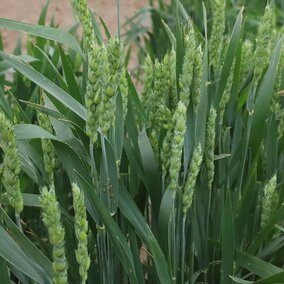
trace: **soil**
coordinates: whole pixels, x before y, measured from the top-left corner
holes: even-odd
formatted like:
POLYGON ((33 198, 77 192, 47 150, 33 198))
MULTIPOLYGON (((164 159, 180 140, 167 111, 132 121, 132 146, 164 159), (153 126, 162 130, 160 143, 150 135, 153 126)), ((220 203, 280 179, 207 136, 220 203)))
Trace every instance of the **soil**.
MULTIPOLYGON (((0 0, 0 17, 13 19, 14 20, 32 23, 37 23, 42 8, 46 2, 46 0, 0 0)), ((48 23, 54 14, 55 18, 55 22, 62 28, 70 27, 74 22, 74 17, 72 8, 69 0, 50 0, 47 18, 48 23)), ((95 10, 105 21, 109 27, 110 30, 114 35, 117 31, 116 0, 89 0, 88 2, 89 6, 95 10)), ((140 8, 148 4, 148 0, 120 0, 121 20, 121 24, 129 17, 130 17, 140 8)), ((4 47, 5 51, 11 52, 15 46, 19 33, 0 29, 3 37, 4 47)))

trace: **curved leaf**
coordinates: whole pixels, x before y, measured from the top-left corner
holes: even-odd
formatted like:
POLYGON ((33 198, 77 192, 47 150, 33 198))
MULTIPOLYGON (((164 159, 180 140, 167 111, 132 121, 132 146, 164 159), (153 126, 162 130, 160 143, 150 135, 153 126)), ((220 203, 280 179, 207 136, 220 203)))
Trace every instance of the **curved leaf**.
POLYGON ((128 219, 143 242, 149 247, 158 276, 161 283, 166 284, 171 284, 172 282, 169 272, 167 268, 168 266, 164 255, 158 243, 149 227, 146 222, 145 219, 139 210, 129 194, 125 189, 122 184, 120 184, 119 205, 120 210, 127 220, 128 219))
POLYGON ((20 247, 7 232, 3 227, 0 227, 0 240, 1 238, 0 247, 0 255, 8 262, 29 277, 38 283, 43 284, 47 283, 51 283, 51 279, 47 276, 45 271, 36 263, 32 261, 32 259, 25 254, 20 247))
POLYGON ((236 256, 235 260, 237 264, 241 265, 249 271, 263 278, 272 276, 273 275, 284 271, 280 268, 274 265, 259 258, 249 254, 245 252, 237 251, 236 252, 236 256))
POLYGON ((0 28, 12 30, 20 32, 24 32, 37 36, 58 42, 70 47, 72 49, 76 51, 81 54, 82 58, 84 55, 77 40, 70 34, 66 32, 62 31, 57 28, 48 27, 40 25, 35 25, 33 24, 16 21, 10 19, 0 18, 0 28))
MULTIPOLYGON (((35 246, 33 242, 28 239, 19 229, 12 221, 2 208, 1 209, 1 213, 5 222, 5 224, 9 230, 9 232, 14 235, 13 236, 14 240, 18 243, 23 251, 36 263, 42 267, 46 272, 49 278, 51 278, 52 274, 52 264, 50 260, 35 246)), ((34 203, 35 200, 29 200, 29 202, 34 202, 33 206, 39 206, 39 198, 36 194, 35 196, 34 194, 33 199, 37 199, 37 204, 34 203)), ((27 200, 27 194, 24 194, 23 198, 25 203, 27 200)))
POLYGON ((33 68, 16 57, 16 56, 0 51, 0 56, 5 60, 14 68, 36 84, 47 92, 83 119, 86 120, 86 109, 82 105, 66 92, 59 87, 47 78, 33 68))
POLYGON ((251 137, 250 142, 254 151, 256 152, 262 141, 262 134, 264 130, 264 124, 270 109, 270 104, 274 91, 275 79, 276 81, 277 68, 280 57, 281 49, 284 37, 283 35, 277 44, 277 45, 273 53, 270 65, 266 73, 261 86, 260 87, 253 112, 252 122, 251 137))

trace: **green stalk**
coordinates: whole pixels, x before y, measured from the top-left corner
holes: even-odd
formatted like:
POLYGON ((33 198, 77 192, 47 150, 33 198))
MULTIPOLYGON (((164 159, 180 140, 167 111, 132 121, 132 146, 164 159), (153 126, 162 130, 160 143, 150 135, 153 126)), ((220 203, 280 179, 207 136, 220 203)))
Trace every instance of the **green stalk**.
POLYGON ((114 255, 111 243, 111 241, 108 235, 106 235, 107 240, 107 244, 108 262, 107 270, 109 271, 108 276, 109 276, 108 280, 108 284, 114 284, 114 264, 113 259, 114 261, 114 255))
POLYGON ((90 137, 89 144, 89 149, 91 162, 92 180, 95 185, 98 186, 98 175, 96 169, 95 161, 94 156, 94 145, 91 138, 90 137))
POLYGON ((106 243, 106 230, 104 225, 98 227, 98 235, 97 233, 98 241, 98 251, 100 262, 100 267, 101 283, 106 284, 108 284, 108 280, 107 282, 108 276, 108 268, 106 243))
MULTIPOLYGON (((98 227, 97 236, 98 256, 99 267, 100 275, 100 282, 104 284, 108 284, 107 277, 108 273, 104 270, 108 267, 106 248, 105 227, 104 225, 99 225, 98 227)), ((94 156, 94 145, 92 141, 92 139, 90 139, 89 147, 90 153, 91 162, 92 170, 92 178, 98 189, 99 184, 98 181, 98 175, 96 169, 95 161, 94 156)), ((102 144, 104 144, 104 139, 102 138, 102 144)), ((101 138, 104 135, 102 134, 101 134, 101 138)))
POLYGON ((176 218, 176 222, 175 220, 176 226, 176 231, 175 229, 176 235, 176 240, 175 238, 176 244, 176 279, 177 277, 176 283, 180 283, 181 275, 183 271, 181 269, 181 257, 184 251, 182 241, 183 243, 182 229, 183 231, 183 208, 182 197, 182 193, 180 190, 177 192, 176 205, 176 213, 177 211, 176 218))
POLYGON ((173 215, 172 232, 173 240, 172 238, 173 248, 173 255, 172 253, 173 261, 173 282, 174 284, 176 283, 177 275, 177 263, 176 259, 177 257, 176 252, 177 254, 177 246, 176 237, 177 239, 176 232, 176 219, 177 221, 176 212, 176 205, 175 207, 176 199, 176 195, 175 195, 172 201, 172 209, 173 215))
MULTIPOLYGON (((111 277, 113 273, 113 253, 111 245, 111 242, 108 235, 106 231, 104 229, 104 234, 102 235, 103 239, 103 244, 102 242, 105 260, 105 264, 106 264, 104 272, 106 272, 105 280, 106 278, 107 280, 107 284, 112 284, 113 282, 113 278, 111 281, 111 277), (110 271, 110 273, 107 272, 110 271)), ((100 138, 101 136, 101 143, 103 159, 104 159, 107 164, 106 147, 105 144, 105 139, 103 134, 101 133, 100 138)), ((106 163, 105 166, 105 171, 108 178, 109 176, 109 174, 107 165, 106 163)), ((108 197, 108 199, 108 204, 110 201, 108 197)))
MULTIPOLYGON (((244 139, 245 139, 245 144, 243 148, 242 159, 243 160, 241 161, 246 161, 247 157, 250 135, 252 123, 252 115, 249 115, 247 123, 246 131, 244 139)), ((245 165, 247 163, 243 162, 242 162, 241 173, 240 172, 240 177, 237 189, 239 196, 240 199, 244 175, 245 165)))
POLYGON ((186 236, 185 233, 186 217, 187 213, 183 214, 182 223, 182 228, 181 233, 182 231, 181 242, 181 283, 185 283, 184 279, 185 273, 185 251, 186 247, 185 240, 186 236))
POLYGON ((193 282, 194 264, 194 253, 195 249, 194 240, 194 235, 195 233, 193 223, 193 218, 195 210, 195 200, 194 198, 193 202, 191 210, 192 210, 191 215, 190 229, 189 250, 189 257, 188 282, 190 284, 194 284, 193 282))
MULTIPOLYGON (((104 136, 101 132, 101 143, 103 158, 106 162, 107 160, 106 152, 105 141, 104 136)), ((107 165, 106 164, 105 170, 108 177, 109 175, 107 165)))
POLYGON ((118 0, 116 1, 117 5, 117 23, 118 35, 118 39, 120 39, 120 0, 118 0))
MULTIPOLYGON (((209 230, 210 220, 211 204, 212 193, 212 189, 213 188, 209 189, 208 196, 208 204, 206 223, 206 229, 205 227, 207 239, 208 240, 209 240, 209 230)), ((207 271, 205 274, 205 284, 207 284, 207 271)), ((207 240, 206 247, 207 251, 208 249, 208 242, 207 240)), ((209 258, 209 254, 208 252, 208 256, 209 258)))
POLYGON ((21 223, 20 213, 15 212, 15 217, 16 223, 20 231, 23 233, 23 231, 21 223))

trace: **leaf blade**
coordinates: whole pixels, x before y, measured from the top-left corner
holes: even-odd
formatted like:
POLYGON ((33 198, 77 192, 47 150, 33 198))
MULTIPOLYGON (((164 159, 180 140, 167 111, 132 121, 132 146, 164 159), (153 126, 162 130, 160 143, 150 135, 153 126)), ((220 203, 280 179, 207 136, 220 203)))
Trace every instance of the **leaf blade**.
POLYGON ((49 27, 27 23, 16 21, 10 19, 0 18, 0 28, 5 29, 12 30, 20 32, 24 32, 37 36, 58 42, 70 47, 71 48, 81 54, 82 58, 84 55, 77 40, 70 34, 56 28, 49 27))
POLYGON ((84 106, 83 106, 66 92, 40 73, 30 66, 26 64, 13 55, 0 51, 0 57, 7 61, 10 65, 29 79, 35 83, 50 94, 60 102, 75 113, 80 117, 86 121, 86 110, 84 106))

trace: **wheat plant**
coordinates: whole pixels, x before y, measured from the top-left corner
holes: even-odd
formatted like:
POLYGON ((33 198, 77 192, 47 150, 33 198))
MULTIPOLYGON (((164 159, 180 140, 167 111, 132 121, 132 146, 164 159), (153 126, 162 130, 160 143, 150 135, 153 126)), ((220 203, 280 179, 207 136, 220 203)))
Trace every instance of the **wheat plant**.
POLYGON ((83 36, 79 37, 75 25, 66 32, 46 23, 47 2, 40 16, 38 26, 0 18, 0 27, 28 33, 27 55, 21 55, 21 44, 17 45, 12 55, 0 50, 0 179, 0 283, 28 283, 175 284, 284 283, 284 230, 283 226, 284 212, 284 143, 283 136, 284 38, 283 31, 275 28, 273 18, 277 17, 272 3, 267 4, 255 39, 247 37, 243 7, 239 12, 232 29, 226 25, 225 0, 211 0, 212 17, 208 25, 207 10, 203 5, 203 29, 190 20, 185 25, 180 19, 180 12, 185 17, 185 8, 179 4, 175 18, 177 29, 172 29, 164 22, 162 26, 171 44, 163 56, 157 58, 150 52, 146 54, 142 88, 135 86, 127 66, 128 56, 121 35, 111 35, 104 21, 91 11, 84 0, 73 0, 72 4, 76 18, 83 27, 83 36))

